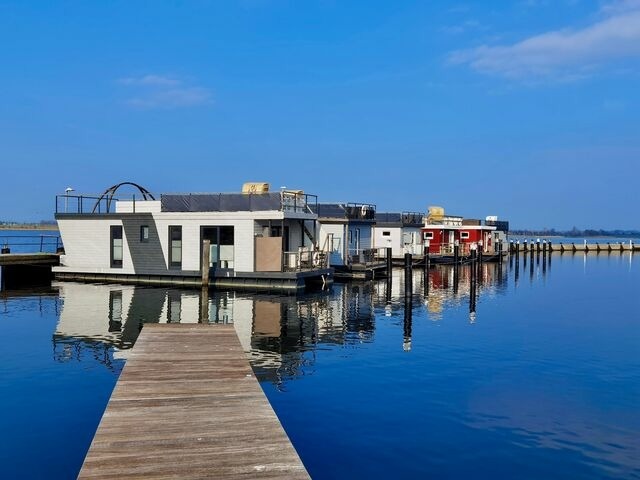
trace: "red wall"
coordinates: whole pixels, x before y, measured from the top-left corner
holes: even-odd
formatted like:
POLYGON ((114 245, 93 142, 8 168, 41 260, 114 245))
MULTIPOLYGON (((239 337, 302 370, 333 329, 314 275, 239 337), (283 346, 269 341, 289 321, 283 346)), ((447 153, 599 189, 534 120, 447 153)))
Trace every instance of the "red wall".
MULTIPOLYGON (((429 253, 440 254, 440 248, 442 244, 449 244, 449 230, 442 227, 428 227, 422 229, 424 239, 424 233, 431 232, 433 233, 433 238, 429 239, 430 243, 429 249, 429 253)), ((481 240, 486 243, 483 234, 489 230, 474 229, 466 230, 463 228, 453 230, 454 234, 454 241, 458 240, 462 244, 471 244, 480 242, 481 240), (464 239, 461 238, 461 232, 468 232, 469 237, 464 239)), ((484 249, 485 251, 493 247, 491 246, 484 245, 484 249)))

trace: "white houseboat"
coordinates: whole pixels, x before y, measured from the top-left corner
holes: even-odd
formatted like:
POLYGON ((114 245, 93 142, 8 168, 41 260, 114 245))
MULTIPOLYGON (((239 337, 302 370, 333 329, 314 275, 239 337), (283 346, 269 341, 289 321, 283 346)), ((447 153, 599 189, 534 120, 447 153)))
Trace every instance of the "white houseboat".
POLYGON ((310 207, 318 216, 316 226, 320 246, 323 251, 327 251, 330 265, 336 270, 336 276, 350 278, 371 278, 377 270, 383 270, 386 266, 384 259, 380 258, 377 250, 373 248, 373 228, 375 224, 375 205, 364 203, 320 203, 310 207))
POLYGON ((410 253, 414 258, 418 259, 422 258, 424 253, 422 229, 424 225, 424 214, 416 212, 380 213, 376 211, 376 223, 374 227, 374 233, 373 244, 375 248, 391 248, 393 257, 396 261, 403 259, 405 254, 410 253))
POLYGON ((152 284, 207 285, 219 287, 255 289, 299 290, 312 285, 325 285, 333 281, 333 271, 328 265, 326 255, 318 251, 313 232, 305 226, 305 221, 315 225, 317 197, 297 191, 269 192, 266 184, 246 184, 243 193, 163 194, 158 201, 146 190, 137 185, 124 182, 140 189, 143 200, 116 200, 114 194, 122 184, 113 186, 100 196, 66 195, 58 196, 56 202, 56 217, 65 250, 60 266, 53 269, 57 279, 152 284), (209 256, 209 271, 201 267, 209 256), (202 251, 207 244, 209 252, 202 251))

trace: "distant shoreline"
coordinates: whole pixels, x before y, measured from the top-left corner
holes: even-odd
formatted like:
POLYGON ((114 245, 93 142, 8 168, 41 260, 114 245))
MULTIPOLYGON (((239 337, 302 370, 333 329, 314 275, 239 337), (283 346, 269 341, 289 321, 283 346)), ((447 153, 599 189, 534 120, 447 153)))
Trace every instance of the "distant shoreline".
POLYGON ((55 225, 0 225, 0 230, 23 230, 28 231, 32 230, 37 231, 59 231, 59 228, 55 225))

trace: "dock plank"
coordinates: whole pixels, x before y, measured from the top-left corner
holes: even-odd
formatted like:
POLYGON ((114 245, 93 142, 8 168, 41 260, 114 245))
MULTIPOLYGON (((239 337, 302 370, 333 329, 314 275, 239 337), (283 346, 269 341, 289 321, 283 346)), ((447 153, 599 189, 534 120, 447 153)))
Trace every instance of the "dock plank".
POLYGON ((228 325, 197 325, 147 324, 143 329, 117 383, 84 462, 79 478, 105 479, 120 478, 266 478, 309 479, 308 474, 257 381, 233 327, 228 325))

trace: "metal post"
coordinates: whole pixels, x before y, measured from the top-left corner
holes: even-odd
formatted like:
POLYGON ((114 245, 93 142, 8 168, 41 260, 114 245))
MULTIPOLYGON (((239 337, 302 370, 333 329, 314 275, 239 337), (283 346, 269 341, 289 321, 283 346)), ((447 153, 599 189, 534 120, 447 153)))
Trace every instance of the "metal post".
POLYGON ((406 253, 404 257, 405 284, 405 296, 412 296, 412 254, 406 253))
POLYGON ((424 248, 424 252, 423 256, 424 258, 424 262, 423 266, 425 271, 428 271, 430 268, 430 252, 429 254, 430 245, 429 241, 426 241, 424 248))

